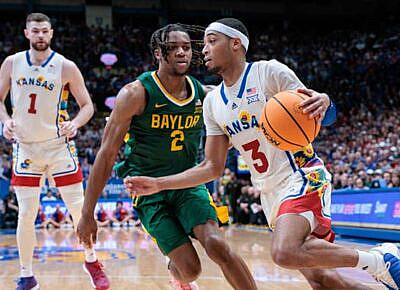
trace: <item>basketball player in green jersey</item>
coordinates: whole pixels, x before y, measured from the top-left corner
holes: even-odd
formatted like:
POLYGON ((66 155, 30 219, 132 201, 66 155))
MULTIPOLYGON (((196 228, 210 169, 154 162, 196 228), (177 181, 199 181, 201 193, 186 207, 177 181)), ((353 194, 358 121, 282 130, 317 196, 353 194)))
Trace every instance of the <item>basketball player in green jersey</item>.
MULTIPOLYGON (((127 143, 131 150, 125 161, 118 169, 119 176, 146 175, 155 177, 178 173, 193 167, 196 163, 201 131, 203 126, 202 105, 206 89, 194 78, 186 75, 190 65, 200 54, 192 51, 190 36, 182 25, 172 24, 164 27, 153 33, 151 40, 151 49, 158 66, 157 71, 143 73, 133 82, 125 86, 118 94, 115 107, 105 128, 101 147, 89 177, 81 219, 78 226, 78 236, 83 244, 92 244, 96 239, 97 226, 94 217, 94 207, 109 177, 115 160, 126 133, 129 132, 130 138, 127 143)), ((170 260, 168 267, 171 274, 171 282, 175 289, 197 289, 196 283, 190 283, 198 277, 201 271, 200 260, 188 236, 197 238, 210 258, 219 265, 226 278, 233 288, 247 290, 256 288, 255 282, 243 260, 231 250, 219 232, 216 211, 204 185, 186 189, 163 191, 151 196, 133 198, 134 206, 145 229, 156 241, 163 254, 168 256, 170 260)))

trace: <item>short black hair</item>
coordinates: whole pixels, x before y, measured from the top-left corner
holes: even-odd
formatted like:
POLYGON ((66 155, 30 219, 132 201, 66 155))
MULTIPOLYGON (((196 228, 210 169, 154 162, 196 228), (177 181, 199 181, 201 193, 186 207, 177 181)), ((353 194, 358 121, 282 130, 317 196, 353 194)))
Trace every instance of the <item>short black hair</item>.
POLYGON ((235 29, 241 32, 248 38, 249 38, 249 34, 247 29, 245 25, 239 20, 235 18, 225 18, 214 21, 225 25, 235 29))
POLYGON ((117 201, 116 205, 118 206, 119 204, 123 205, 123 202, 121 201, 117 201))

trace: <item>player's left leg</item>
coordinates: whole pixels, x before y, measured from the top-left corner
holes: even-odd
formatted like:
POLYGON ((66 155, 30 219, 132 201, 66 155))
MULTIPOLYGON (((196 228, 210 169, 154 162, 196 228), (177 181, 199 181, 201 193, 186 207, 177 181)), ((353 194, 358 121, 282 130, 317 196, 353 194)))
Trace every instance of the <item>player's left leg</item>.
POLYGON ((256 283, 243 259, 233 251, 231 249, 219 230, 218 223, 214 220, 208 220, 206 224, 201 224, 194 227, 193 230, 195 236, 204 248, 207 254, 214 262, 218 264, 227 280, 234 289, 257 289, 256 283))
POLYGON ((177 217, 185 230, 186 234, 194 234, 206 251, 207 255, 216 263, 219 265, 225 277, 234 289, 247 289, 245 290, 257 289, 256 284, 247 266, 241 257, 232 251, 219 230, 216 210, 211 198, 206 188, 202 186, 189 189, 177 190, 172 201, 176 206, 175 210, 177 217))
MULTIPOLYGON (((352 267, 366 270, 381 283, 390 285, 393 289, 399 289, 400 283, 400 267, 399 252, 395 245, 389 244, 367 251, 358 250, 334 244, 322 239, 308 239, 311 232, 310 222, 303 216, 296 214, 287 214, 280 216, 277 220, 273 235, 271 251, 272 258, 275 263, 283 267, 291 269, 322 269, 344 267, 352 267), (386 266, 389 261, 389 267, 386 266)), ((342 277, 342 280, 351 283, 351 280, 342 277)), ((358 283, 359 288, 365 287, 358 283)), ((345 289, 354 289, 352 288, 342 288, 345 289)), ((322 281, 325 278, 321 277, 322 281)))
MULTIPOLYGON (((66 138, 58 138, 48 143, 46 149, 46 155, 48 166, 47 171, 47 175, 49 178, 49 183, 56 186, 60 192, 69 212, 72 217, 75 231, 81 216, 81 210, 83 206, 84 197, 84 193, 82 184, 83 176, 79 166, 79 162, 77 156, 77 151, 73 141, 68 142, 66 138)), ((90 248, 85 248, 85 258, 84 269, 89 275, 93 286, 99 289, 109 289, 109 281, 103 270, 102 264, 98 262, 93 246, 90 248)))
MULTIPOLYGON (((261 199, 264 211, 268 217, 274 230, 271 249, 272 258, 275 263, 283 267, 291 269, 324 269, 344 267, 351 267, 366 270, 378 281, 395 289, 400 289, 400 253, 396 245, 388 243, 368 251, 354 249, 331 243, 334 239, 334 234, 331 230, 330 207, 331 186, 323 169, 316 169, 311 168, 306 175, 296 173, 287 180, 280 188, 276 188, 276 193, 268 192, 261 199), (267 201, 270 193, 275 197, 272 208, 267 201), (310 234, 319 238, 310 238, 310 234)), ((319 272, 323 274, 328 272, 319 272)), ((356 287, 364 287, 360 285, 356 287)))
MULTIPOLYGON (((63 186, 58 187, 58 191, 59 190, 68 210, 72 217, 75 230, 81 217, 81 212, 83 205, 84 195, 82 182, 69 185, 63 186)), ((94 248, 92 247, 84 249, 85 253, 85 262, 83 268, 90 277, 92 286, 98 289, 109 289, 109 281, 103 269, 103 265, 98 261, 94 248)))

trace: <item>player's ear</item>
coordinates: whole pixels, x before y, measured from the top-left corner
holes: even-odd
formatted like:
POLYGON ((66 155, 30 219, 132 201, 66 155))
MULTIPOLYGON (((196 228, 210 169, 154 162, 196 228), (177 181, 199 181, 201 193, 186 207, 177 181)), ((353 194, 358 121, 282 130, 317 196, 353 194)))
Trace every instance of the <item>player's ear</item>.
POLYGON ((29 39, 29 36, 28 38, 29 34, 28 28, 26 28, 25 27, 24 32, 25 37, 29 39))
POLYGON ((233 50, 236 51, 240 49, 241 49, 241 45, 242 47, 240 39, 236 38, 233 38, 232 41, 231 40, 233 50))
POLYGON ((161 52, 160 48, 156 48, 154 51, 154 57, 159 61, 161 58, 161 52))
POLYGON ((52 39, 54 30, 52 29, 49 30, 50 35, 50 39, 52 39))

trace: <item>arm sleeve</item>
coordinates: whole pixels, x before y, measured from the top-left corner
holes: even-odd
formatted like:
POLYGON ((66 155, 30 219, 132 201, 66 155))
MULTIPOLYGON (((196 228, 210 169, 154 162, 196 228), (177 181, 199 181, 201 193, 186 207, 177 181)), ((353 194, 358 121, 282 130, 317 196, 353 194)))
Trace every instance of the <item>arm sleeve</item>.
POLYGON ((295 90, 301 88, 306 88, 293 71, 287 66, 273 59, 269 61, 260 61, 260 80, 264 87, 264 94, 268 96, 272 96, 282 91, 289 90, 295 90))
POLYGON ((206 132, 207 136, 212 135, 223 135, 225 134, 216 121, 213 115, 212 105, 211 98, 212 98, 211 94, 208 94, 205 99, 204 101, 203 110, 203 115, 204 121, 206 128, 206 132))
POLYGON ((327 110, 325 114, 324 118, 321 123, 322 126, 329 126, 336 122, 336 107, 333 101, 331 99, 330 101, 330 105, 327 110))

